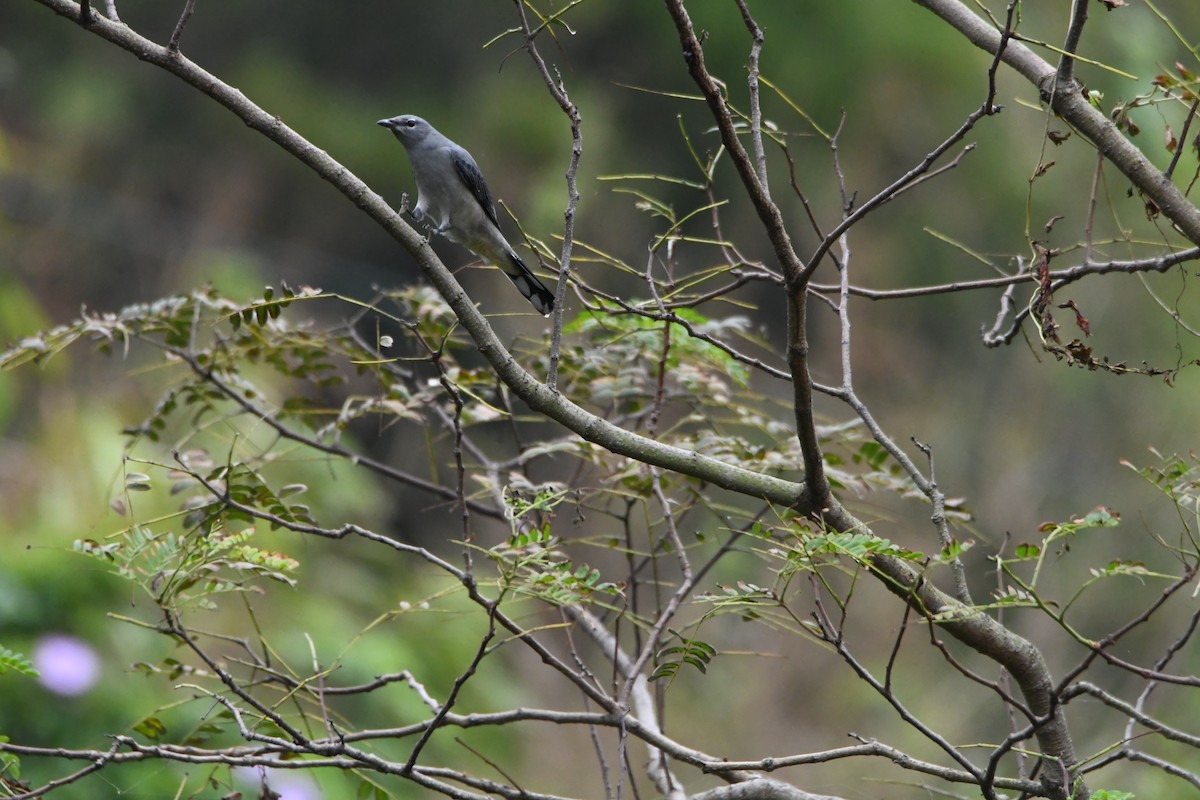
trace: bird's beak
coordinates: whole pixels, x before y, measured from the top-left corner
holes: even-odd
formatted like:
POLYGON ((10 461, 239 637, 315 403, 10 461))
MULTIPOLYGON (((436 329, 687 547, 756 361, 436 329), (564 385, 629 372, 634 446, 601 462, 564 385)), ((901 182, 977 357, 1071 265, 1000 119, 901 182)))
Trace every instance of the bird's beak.
POLYGON ((393 119, 389 118, 390 119, 383 119, 378 121, 377 124, 386 128, 391 128, 393 123, 393 119))

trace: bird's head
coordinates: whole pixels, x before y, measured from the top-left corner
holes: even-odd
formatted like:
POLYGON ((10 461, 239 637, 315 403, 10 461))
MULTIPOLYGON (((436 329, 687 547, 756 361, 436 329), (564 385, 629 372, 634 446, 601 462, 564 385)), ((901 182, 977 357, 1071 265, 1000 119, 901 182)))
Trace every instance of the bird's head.
POLYGON ((422 118, 414 115, 401 115, 395 117, 379 120, 377 124, 390 130, 402 144, 408 147, 421 142, 434 131, 433 127, 422 118))

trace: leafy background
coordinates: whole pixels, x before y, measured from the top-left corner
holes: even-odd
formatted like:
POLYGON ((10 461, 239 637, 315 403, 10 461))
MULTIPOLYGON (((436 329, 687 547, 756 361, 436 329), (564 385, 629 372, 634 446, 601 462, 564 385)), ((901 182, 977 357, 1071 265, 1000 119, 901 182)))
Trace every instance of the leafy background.
MULTIPOLYGON (((0 7, 0 340, 14 341, 88 310, 109 310, 210 284, 231 297, 257 298, 264 284, 310 285, 354 297, 421 280, 405 254, 352 207, 208 100, 29 2, 0 7)), ((982 577, 1003 537, 1036 541, 1038 525, 1105 505, 1123 512, 1125 525, 1090 538, 1086 555, 1062 556, 1064 581, 1109 557, 1153 557, 1143 543, 1169 516, 1152 488, 1119 462, 1154 463, 1147 447, 1180 452, 1196 447, 1197 372, 1184 369, 1175 383, 1074 371, 1022 343, 986 351, 977 334, 995 316, 995 296, 979 293, 857 304, 857 386, 889 431, 933 445, 940 485, 974 512, 972 567, 982 577)), ((420 113, 475 154, 496 194, 534 235, 548 240, 561 223, 569 132, 512 35, 495 38, 516 23, 508 3, 373 3, 347 8, 304 1, 202 5, 189 27, 183 51, 321 146, 395 203, 412 185, 400 147, 374 120, 400 113, 420 113)), ((33 742, 102 747, 101 732, 130 728, 147 712, 148 677, 133 662, 156 663, 171 652, 161 637, 99 616, 98 608, 125 614, 140 601, 98 564, 70 551, 74 539, 100 538, 125 524, 109 502, 127 496, 122 429, 146 417, 168 378, 137 354, 100 356, 75 348, 39 368, 0 373, 0 644, 30 654, 49 632, 71 633, 100 652, 101 681, 83 696, 60 695, 11 674, 0 675, 0 724, 33 742)), ((767 35, 762 71, 827 131, 845 119, 840 147, 848 183, 865 197, 925 154, 983 100, 987 59, 914 4, 772 2, 754 10, 767 35)), ((669 21, 655 3, 593 3, 575 7, 551 54, 585 120, 578 237, 637 266, 660 227, 611 176, 648 173, 694 177, 681 129, 702 149, 717 142, 700 103, 663 94, 692 92, 669 21)), ((1093 155, 1075 139, 1051 153, 1057 165, 1029 191, 1047 121, 1029 88, 1003 76, 998 88, 1005 112, 976 129, 977 149, 948 177, 878 214, 855 234, 854 280, 880 289, 986 276, 987 268, 944 240, 951 239, 1007 268, 1049 217, 1063 215, 1049 241, 1062 247, 1080 239, 1093 155)), ((708 675, 682 674, 678 689, 710 695, 731 683, 770 687, 743 713, 726 716, 714 741, 736 741, 748 753, 825 747, 854 724, 867 729, 887 724, 890 714, 855 686, 830 690, 831 655, 747 630, 724 648, 773 656, 717 659, 708 675), (789 659, 782 683, 774 657, 789 659)), ((362 546, 305 542, 273 533, 300 562, 301 592, 277 587, 254 607, 267 620, 297 619, 327 648, 401 601, 418 603, 441 587, 403 583, 362 546)), ((1149 90, 1152 77, 1177 62, 1200 67, 1149 6, 1138 2, 1117 13, 1094 12, 1083 53, 1137 77, 1082 65, 1082 78, 1111 104, 1149 90)), ((1168 367, 1197 357, 1197 348, 1155 304, 1138 278, 1121 276, 1073 292, 1091 322, 1098 353, 1168 367)), ((291 463, 280 477, 306 483, 318 513, 433 542, 457 531, 454 511, 320 464, 291 463)), ((362 680, 400 665, 461 664, 472 638, 441 635, 437 618, 413 623, 408 636, 369 635, 349 659, 362 680)), ((767 116, 790 132, 801 183, 828 227, 840 208, 827 148, 778 97, 767 96, 767 116)), ((696 3, 697 24, 710 32, 705 53, 741 99, 747 43, 733 4, 696 3)), ((919 548, 928 535, 925 507, 874 495, 863 502, 899 541, 919 548)), ((1127 226, 1153 242, 1159 234, 1118 178, 1108 175, 1102 226, 1127 226)), ((520 704, 527 664, 517 655, 475 685, 478 703, 520 704)), ((489 311, 521 311, 521 299, 489 270, 467 270, 459 275, 489 311)), ((136 29, 165 41, 178 9, 163 3, 124 2, 120 13, 136 29)), ((490 746, 522 748, 539 768, 560 765, 564 787, 573 781, 571 746, 551 739, 537 743, 493 741, 490 746)), ((725 232, 754 257, 768 254, 749 209, 735 204, 722 213, 725 232)), ((1148 278, 1155 291, 1195 318, 1194 274, 1148 278)), ((767 341, 781 340, 783 308, 765 287, 751 321, 767 341)), ((1023 30, 1057 38, 1067 9, 1026 3, 1023 30)), ((836 376, 836 334, 830 317, 816 328, 817 379, 836 376)), ((1143 146, 1162 165, 1164 113, 1137 111, 1143 146)), ((122 792, 150 798, 174 785, 175 772, 155 766, 122 792)), ((359 447, 382 460, 406 458, 404 441, 360 431, 359 447)), ((1200 7, 1180 0, 1155 6, 1183 31, 1200 31, 1200 7)), ((704 202, 684 187, 638 184, 682 212, 704 202)), ((497 320, 503 337, 538 336, 540 321, 524 316, 497 320)), ((596 268, 589 277, 613 291, 638 297, 638 282, 596 268)), ((170 505, 158 488, 130 499, 146 514, 170 505)), ((280 642, 286 659, 307 660, 308 644, 298 634, 280 642)), ((855 792, 853 777, 829 767, 827 790, 855 792)), ((798 201, 788 201, 795 236, 812 246, 798 201)), ((313 303, 303 312, 330 323, 343 311, 313 303)), ((680 702, 670 723, 685 726, 694 709, 680 702)), ((1189 146, 1177 172, 1191 175, 1197 160, 1189 146)), ((466 260, 462 250, 438 245, 451 264, 466 260)), ((862 622, 886 634, 896 619, 862 622)), ((756 391, 783 395, 785 387, 762 382, 756 391)), ((947 703, 947 718, 974 713, 947 703)))

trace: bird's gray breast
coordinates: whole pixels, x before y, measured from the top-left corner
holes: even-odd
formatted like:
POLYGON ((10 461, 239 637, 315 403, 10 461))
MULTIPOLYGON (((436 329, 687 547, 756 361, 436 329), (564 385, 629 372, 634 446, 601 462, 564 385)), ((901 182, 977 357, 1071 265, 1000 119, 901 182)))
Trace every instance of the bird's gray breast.
POLYGON ((444 150, 439 149, 412 159, 414 178, 418 188, 419 203, 427 213, 440 224, 452 218, 454 210, 463 201, 465 193, 458 183, 451 158, 444 150))

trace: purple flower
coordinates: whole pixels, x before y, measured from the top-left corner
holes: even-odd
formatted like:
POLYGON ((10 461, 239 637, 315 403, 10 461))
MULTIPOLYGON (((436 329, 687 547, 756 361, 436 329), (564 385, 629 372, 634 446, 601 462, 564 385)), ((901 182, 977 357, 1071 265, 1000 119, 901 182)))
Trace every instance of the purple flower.
POLYGON ((31 660, 40 674, 39 681, 50 691, 56 694, 68 696, 78 696, 92 688, 98 680, 100 671, 100 660, 95 651, 87 642, 70 635, 55 633, 41 637, 34 644, 31 660))
POLYGON ((236 778, 255 787, 261 787, 264 779, 272 790, 284 800, 317 800, 322 796, 317 786, 309 775, 291 770, 282 770, 260 767, 236 767, 233 771, 236 778))

